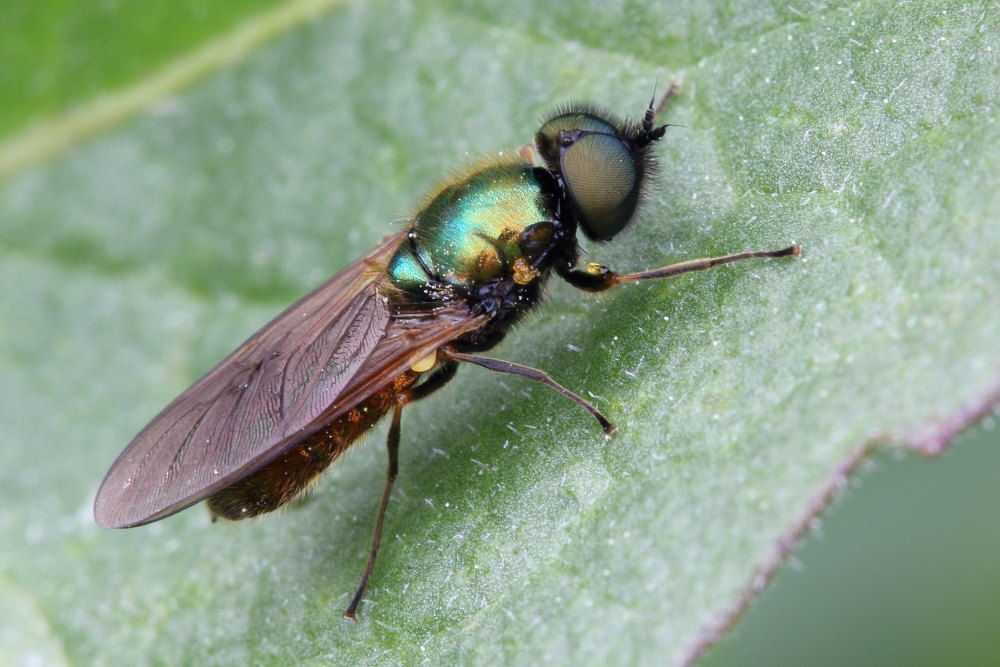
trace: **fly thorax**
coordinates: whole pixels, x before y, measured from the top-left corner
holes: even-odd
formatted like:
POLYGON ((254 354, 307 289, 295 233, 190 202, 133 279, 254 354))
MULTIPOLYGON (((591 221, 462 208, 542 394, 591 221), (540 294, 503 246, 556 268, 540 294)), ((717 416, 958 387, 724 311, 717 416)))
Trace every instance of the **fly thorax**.
POLYGON ((511 280, 523 286, 539 278, 543 272, 539 265, 553 238, 555 214, 553 200, 542 180, 545 175, 519 161, 490 163, 442 186, 416 216, 405 240, 390 262, 388 272, 391 283, 413 298, 425 300, 440 292, 442 284, 449 286, 456 292, 469 295, 485 284, 511 280))

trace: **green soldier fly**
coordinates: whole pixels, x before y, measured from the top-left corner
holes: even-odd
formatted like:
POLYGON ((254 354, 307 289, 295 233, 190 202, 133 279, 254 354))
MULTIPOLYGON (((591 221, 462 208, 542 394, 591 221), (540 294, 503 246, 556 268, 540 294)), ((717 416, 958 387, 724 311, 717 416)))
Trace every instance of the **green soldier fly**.
POLYGON ((397 474, 401 416, 405 406, 434 392, 451 380, 462 362, 539 381, 589 410, 609 437, 616 428, 592 403, 557 383, 544 371, 478 354, 497 345, 517 321, 541 302, 543 286, 553 273, 579 289, 597 293, 625 283, 673 276, 746 259, 798 256, 800 246, 687 261, 644 272, 622 274, 592 262, 580 267, 577 232, 596 242, 611 241, 634 221, 658 174, 652 146, 664 136, 667 125, 654 126, 655 116, 673 92, 673 87, 655 109, 652 101, 640 121, 623 121, 593 104, 570 105, 551 114, 535 135, 533 148, 479 162, 439 187, 401 232, 387 236, 378 246, 278 316, 171 403, 140 432, 111 466, 96 497, 94 511, 97 523, 104 528, 128 528, 160 520, 205 499, 213 515, 235 521, 273 511, 304 493, 317 476, 384 416, 392 414, 387 441, 388 469, 366 568, 344 616, 354 617, 375 563, 388 501, 397 474))

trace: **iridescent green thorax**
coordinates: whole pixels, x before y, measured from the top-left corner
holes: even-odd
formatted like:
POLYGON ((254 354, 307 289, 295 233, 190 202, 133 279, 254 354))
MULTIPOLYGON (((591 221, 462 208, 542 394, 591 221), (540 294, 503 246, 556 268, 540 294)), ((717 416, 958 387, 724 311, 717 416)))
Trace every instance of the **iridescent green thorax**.
POLYGON ((389 280, 393 285, 416 298, 428 296, 428 282, 437 281, 467 291, 483 282, 513 274, 515 262, 522 257, 530 262, 533 257, 526 257, 520 241, 526 229, 537 223, 551 221, 554 216, 553 206, 534 168, 515 160, 481 167, 459 181, 444 186, 416 216, 410 231, 412 242, 405 240, 390 262, 388 269, 389 280))

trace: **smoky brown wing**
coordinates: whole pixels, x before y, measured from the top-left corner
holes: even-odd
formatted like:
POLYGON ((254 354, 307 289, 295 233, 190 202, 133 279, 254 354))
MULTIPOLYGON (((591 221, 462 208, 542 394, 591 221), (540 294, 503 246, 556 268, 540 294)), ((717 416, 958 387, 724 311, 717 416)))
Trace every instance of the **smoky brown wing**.
POLYGON ((466 334, 482 328, 488 321, 487 315, 473 315, 466 304, 459 302, 449 305, 439 306, 430 311, 399 314, 393 316, 383 337, 371 352, 364 366, 343 390, 337 400, 322 417, 320 423, 326 424, 340 416, 436 350, 466 334))
POLYGON ((107 474, 95 499, 95 521, 103 527, 128 527, 154 521, 189 506, 260 467, 310 431, 338 402, 338 397, 352 383, 389 328, 391 313, 385 296, 377 287, 377 280, 403 234, 387 237, 379 246, 275 318, 163 410, 123 451, 107 474))

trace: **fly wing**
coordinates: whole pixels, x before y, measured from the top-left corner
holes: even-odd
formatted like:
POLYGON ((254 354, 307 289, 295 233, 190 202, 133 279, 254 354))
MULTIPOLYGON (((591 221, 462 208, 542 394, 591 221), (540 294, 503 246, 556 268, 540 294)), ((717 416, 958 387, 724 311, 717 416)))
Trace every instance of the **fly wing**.
POLYGON ((395 321, 387 298, 376 285, 403 234, 397 233, 282 313, 164 409, 124 450, 107 473, 94 503, 96 523, 107 528, 132 527, 157 520, 190 506, 253 472, 366 397, 434 349, 482 323, 462 306, 440 309, 442 317, 428 315, 424 322, 405 317, 395 321))

